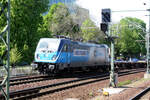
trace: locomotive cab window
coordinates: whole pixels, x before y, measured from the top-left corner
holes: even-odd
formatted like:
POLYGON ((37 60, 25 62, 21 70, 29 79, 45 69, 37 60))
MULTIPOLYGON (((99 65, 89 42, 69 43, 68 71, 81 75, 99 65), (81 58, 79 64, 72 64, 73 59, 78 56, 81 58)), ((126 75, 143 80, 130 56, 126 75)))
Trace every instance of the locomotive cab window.
POLYGON ((39 46, 39 48, 48 48, 48 43, 46 42, 41 42, 39 46))
POLYGON ((63 47, 63 52, 67 52, 68 50, 68 45, 65 44, 63 47))

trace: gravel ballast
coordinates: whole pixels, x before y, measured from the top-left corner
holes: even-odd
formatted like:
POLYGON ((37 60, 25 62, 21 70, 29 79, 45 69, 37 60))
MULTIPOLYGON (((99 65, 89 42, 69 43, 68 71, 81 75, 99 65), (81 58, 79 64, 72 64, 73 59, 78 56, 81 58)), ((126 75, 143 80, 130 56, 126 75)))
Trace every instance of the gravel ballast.
POLYGON ((34 100, 66 100, 71 98, 79 100, 127 100, 134 96, 145 88, 149 85, 150 87, 150 82, 149 80, 145 81, 137 81, 144 77, 144 73, 146 72, 141 72, 139 73, 128 75, 122 76, 118 78, 118 81, 121 82, 129 80, 132 80, 132 84, 130 84, 123 87, 126 88, 126 89, 118 94, 115 94, 107 96, 103 96, 102 92, 99 92, 99 90, 103 88, 108 87, 109 81, 110 80, 106 80, 98 82, 97 82, 90 84, 77 87, 65 90, 58 92, 53 93, 48 95, 46 95, 33 99, 34 100))

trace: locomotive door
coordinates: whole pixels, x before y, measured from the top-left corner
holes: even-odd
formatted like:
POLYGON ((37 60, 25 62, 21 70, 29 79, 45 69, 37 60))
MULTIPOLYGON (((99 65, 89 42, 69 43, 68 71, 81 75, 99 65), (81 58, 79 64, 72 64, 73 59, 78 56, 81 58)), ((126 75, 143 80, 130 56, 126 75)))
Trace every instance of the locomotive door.
POLYGON ((95 66, 98 62, 97 61, 97 48, 94 48, 94 50, 93 57, 94 55, 93 59, 94 59, 93 63, 95 66))
POLYGON ((92 66, 95 64, 95 47, 91 47, 90 50, 89 57, 90 57, 89 61, 89 65, 93 65, 92 66))
POLYGON ((69 44, 65 43, 67 44, 64 44, 63 51, 64 52, 63 57, 63 66, 64 68, 68 67, 68 65, 70 62, 70 51, 69 44))

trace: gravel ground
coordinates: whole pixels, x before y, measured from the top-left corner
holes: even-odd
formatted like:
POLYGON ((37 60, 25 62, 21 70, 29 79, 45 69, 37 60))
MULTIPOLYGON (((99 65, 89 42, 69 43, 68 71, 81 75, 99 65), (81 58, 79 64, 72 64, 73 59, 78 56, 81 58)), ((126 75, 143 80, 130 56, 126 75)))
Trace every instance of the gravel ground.
MULTIPOLYGON (((135 96, 149 86, 150 86, 150 80, 140 79, 142 80, 138 80, 138 81, 131 83, 133 84, 126 85, 122 88, 126 88, 124 91, 118 94, 111 95, 109 98, 111 99, 109 100, 128 100, 135 96)), ((150 100, 148 99, 143 99, 146 100, 150 100)))
POLYGON ((103 96, 101 92, 99 92, 99 90, 105 87, 108 87, 109 81, 110 80, 106 80, 98 82, 97 82, 90 84, 82 86, 77 87, 70 89, 65 90, 60 92, 52 93, 54 94, 45 95, 41 97, 33 99, 34 100, 67 100, 67 98, 73 98, 79 100, 127 100, 132 97, 134 96, 142 90, 147 86, 150 85, 150 81, 147 81, 143 83, 136 81, 144 77, 144 72, 140 72, 142 73, 133 74, 119 77, 118 80, 120 82, 126 81, 129 80, 134 80, 134 82, 128 86, 129 85, 125 86, 126 88, 127 89, 122 92, 121 93, 108 96, 103 96))

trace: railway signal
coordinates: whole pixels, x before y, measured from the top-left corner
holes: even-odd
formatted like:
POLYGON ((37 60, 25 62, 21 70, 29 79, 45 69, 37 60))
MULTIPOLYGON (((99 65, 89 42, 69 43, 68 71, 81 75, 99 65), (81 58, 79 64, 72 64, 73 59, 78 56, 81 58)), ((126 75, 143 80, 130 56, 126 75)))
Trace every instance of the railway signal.
POLYGON ((108 24, 104 23, 101 23, 100 26, 101 29, 105 34, 107 30, 108 32, 108 24))
POLYGON ((100 25, 101 29, 106 35, 110 41, 111 43, 111 63, 110 78, 110 82, 109 86, 116 87, 115 79, 116 81, 114 70, 114 36, 111 36, 110 34, 109 25, 110 27, 111 17, 111 11, 108 7, 108 9, 102 9, 102 14, 101 12, 102 18, 102 23, 100 25))
POLYGON ((109 9, 102 9, 102 23, 106 23, 111 22, 111 10, 109 9))
POLYGON ((111 10, 109 9, 102 9, 101 15, 102 17, 102 23, 100 25, 101 30, 102 30, 105 34, 107 30, 108 31, 109 24, 111 21, 111 10))

